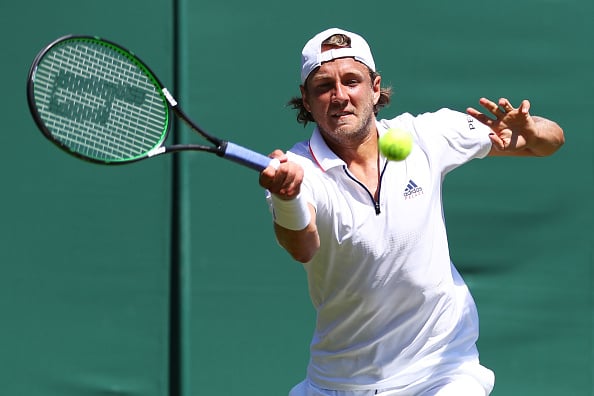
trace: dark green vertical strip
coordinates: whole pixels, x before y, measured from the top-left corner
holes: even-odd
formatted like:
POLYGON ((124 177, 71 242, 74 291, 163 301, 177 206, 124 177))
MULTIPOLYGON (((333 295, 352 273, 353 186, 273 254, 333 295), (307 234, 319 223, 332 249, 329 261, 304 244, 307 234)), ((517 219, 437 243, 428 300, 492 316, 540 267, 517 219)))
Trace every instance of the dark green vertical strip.
MULTIPOLYGON (((187 245, 184 241, 188 234, 185 230, 185 210, 189 207, 185 204, 184 169, 181 156, 173 155, 171 182, 172 195, 171 220, 171 251, 170 274, 170 306, 169 371, 169 396, 188 396, 189 366, 189 360, 187 350, 189 335, 188 327, 190 306, 190 269, 185 252, 187 245)), ((183 69, 183 34, 183 0, 172 0, 173 14, 173 85, 174 93, 178 99, 185 97, 182 91, 184 74, 183 69)), ((182 122, 176 117, 173 123, 173 143, 177 144, 181 143, 182 122)))

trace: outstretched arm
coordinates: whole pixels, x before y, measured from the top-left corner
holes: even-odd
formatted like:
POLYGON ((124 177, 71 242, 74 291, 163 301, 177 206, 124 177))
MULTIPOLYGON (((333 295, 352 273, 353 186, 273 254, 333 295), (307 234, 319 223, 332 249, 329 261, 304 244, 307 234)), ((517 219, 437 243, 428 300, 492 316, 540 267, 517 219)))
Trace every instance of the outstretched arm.
POLYGON ((494 119, 473 108, 468 108, 467 113, 491 128, 493 132, 490 136, 493 146, 489 155, 541 156, 548 156, 557 151, 564 143, 564 132, 558 124, 545 118, 529 115, 530 105, 529 100, 523 100, 518 108, 514 108, 507 98, 500 98, 498 104, 482 97, 479 102, 486 110, 490 112, 494 119))

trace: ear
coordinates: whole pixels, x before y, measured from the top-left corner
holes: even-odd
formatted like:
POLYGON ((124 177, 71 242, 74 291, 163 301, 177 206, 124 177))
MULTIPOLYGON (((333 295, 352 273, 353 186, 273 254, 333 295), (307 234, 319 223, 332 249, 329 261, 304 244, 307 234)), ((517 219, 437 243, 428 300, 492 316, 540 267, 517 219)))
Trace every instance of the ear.
POLYGON ((377 104, 380 98, 381 86, 381 76, 377 75, 372 83, 373 96, 374 100, 374 105, 378 105, 377 104))
POLYGON ((307 92, 304 86, 302 85, 300 85, 300 89, 302 100, 303 105, 306 110, 311 113, 311 108, 308 102, 307 92))

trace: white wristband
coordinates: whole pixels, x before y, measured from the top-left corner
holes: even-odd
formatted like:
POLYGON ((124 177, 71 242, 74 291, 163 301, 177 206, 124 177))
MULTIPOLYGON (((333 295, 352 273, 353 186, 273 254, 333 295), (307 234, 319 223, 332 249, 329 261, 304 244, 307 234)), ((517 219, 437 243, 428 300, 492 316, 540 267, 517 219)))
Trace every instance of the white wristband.
POLYGON ((309 225, 311 218, 309 207, 305 199, 299 194, 294 199, 288 200, 283 200, 273 194, 271 194, 272 209, 274 222, 280 226, 287 229, 296 231, 305 229, 309 225))

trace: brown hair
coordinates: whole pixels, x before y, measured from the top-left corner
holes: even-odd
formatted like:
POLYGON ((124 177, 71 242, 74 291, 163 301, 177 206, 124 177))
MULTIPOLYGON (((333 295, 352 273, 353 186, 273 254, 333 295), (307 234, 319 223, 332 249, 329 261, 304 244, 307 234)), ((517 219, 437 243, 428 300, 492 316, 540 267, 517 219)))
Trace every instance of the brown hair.
MULTIPOLYGON (((303 97, 297 96, 292 98, 287 104, 292 108, 298 110, 297 121, 304 124, 304 127, 309 122, 315 122, 310 112, 308 112, 303 104, 303 97)), ((351 41, 349 37, 343 34, 335 34, 322 42, 322 46, 327 46, 337 48, 341 48, 350 47, 351 41)), ((379 110, 389 104, 391 99, 392 91, 391 87, 380 88, 380 97, 378 101, 374 106, 374 114, 378 114, 379 110)), ((369 70, 370 77, 372 83, 380 74, 370 69, 369 70)), ((307 92, 307 79, 302 86, 307 92)))

